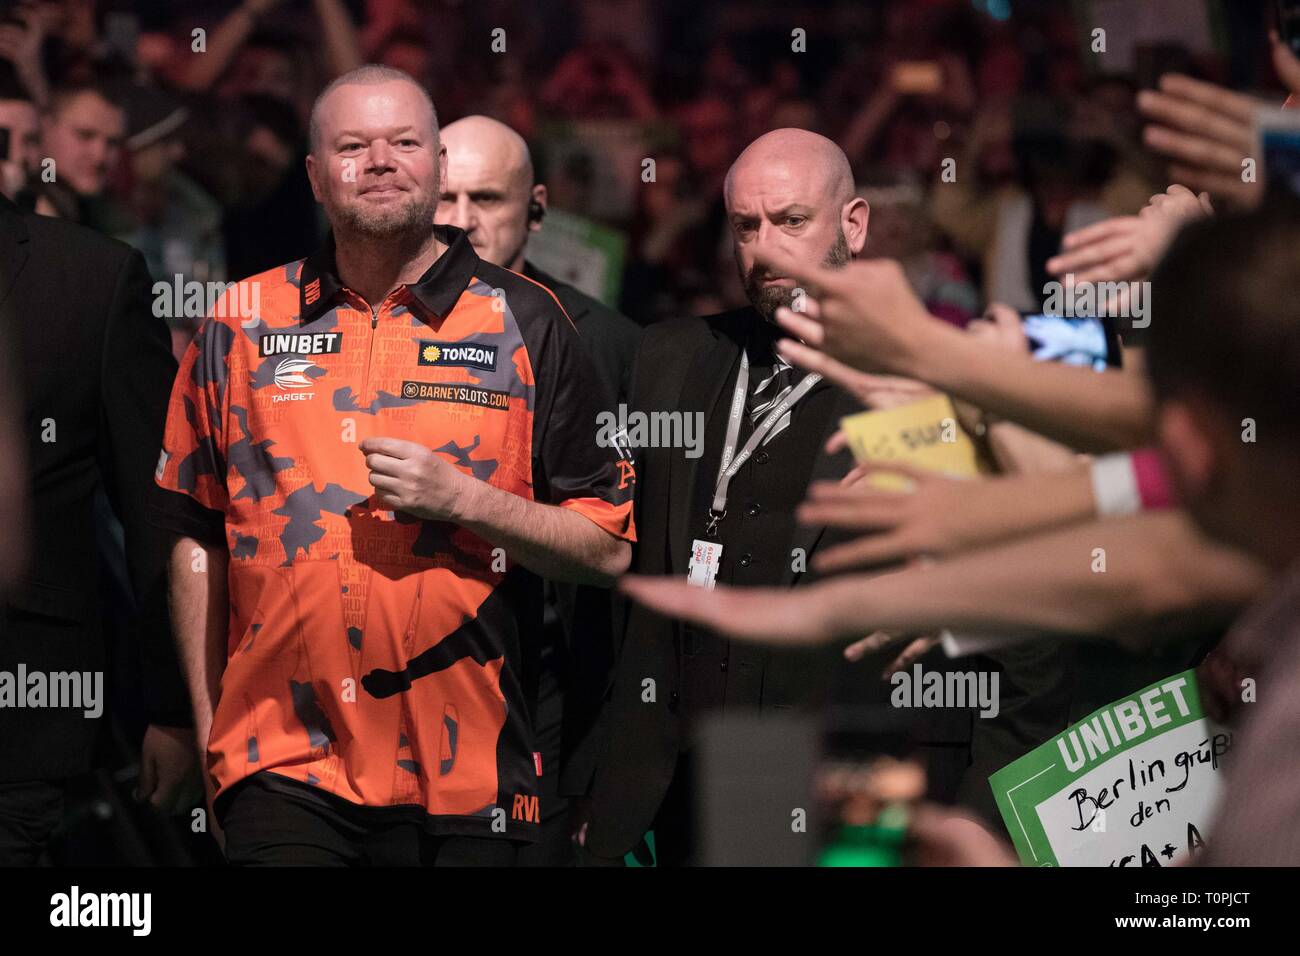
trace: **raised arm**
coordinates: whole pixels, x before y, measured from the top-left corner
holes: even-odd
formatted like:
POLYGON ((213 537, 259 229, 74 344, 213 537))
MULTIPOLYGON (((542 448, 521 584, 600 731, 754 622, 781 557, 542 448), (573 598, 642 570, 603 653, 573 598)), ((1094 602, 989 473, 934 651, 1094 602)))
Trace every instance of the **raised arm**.
POLYGON ((1153 406, 1145 380, 1135 369, 1097 371, 1035 361, 1029 354, 987 348, 987 344, 929 315, 908 284, 900 265, 892 260, 856 262, 836 271, 783 256, 772 257, 769 267, 776 273, 792 276, 815 290, 801 313, 779 308, 776 319, 793 338, 782 340, 777 349, 787 360, 837 381, 835 364, 824 361, 827 356, 860 370, 897 374, 916 379, 1081 451, 1107 451, 1149 444, 1153 427, 1153 406))
POLYGON ((819 644, 876 632, 924 633, 947 627, 969 631, 1022 631, 1028 636, 1042 631, 1103 636, 1138 635, 1138 641, 1160 636, 1167 621, 1187 613, 1229 615, 1253 597, 1267 580, 1264 570, 1241 553, 1206 541, 1180 512, 1161 512, 1089 523, 972 552, 933 564, 874 576, 847 576, 796 590, 718 588, 710 592, 673 579, 627 578, 622 586, 629 595, 662 613, 697 622, 732 636, 775 645, 819 644))

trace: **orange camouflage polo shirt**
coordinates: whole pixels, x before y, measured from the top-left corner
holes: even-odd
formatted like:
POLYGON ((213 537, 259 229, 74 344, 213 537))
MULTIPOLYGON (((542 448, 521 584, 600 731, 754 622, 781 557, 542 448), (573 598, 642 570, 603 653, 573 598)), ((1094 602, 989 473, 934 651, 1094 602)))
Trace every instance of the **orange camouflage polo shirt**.
POLYGON ((625 451, 598 445, 597 415, 611 404, 571 324, 551 292, 530 280, 480 260, 460 230, 437 227, 447 250, 416 284, 401 287, 373 308, 339 282, 331 249, 251 278, 226 294, 261 303, 254 319, 218 305, 189 347, 173 389, 157 482, 177 494, 165 521, 176 532, 225 541, 230 556, 228 657, 209 743, 209 769, 220 792, 262 770, 367 807, 404 807, 433 833, 531 838, 538 821, 537 776, 530 717, 528 652, 541 644, 542 581, 464 528, 389 511, 374 493, 359 443, 369 435, 421 442, 473 476, 514 494, 575 511, 618 538, 633 541, 632 494, 635 475, 625 451))

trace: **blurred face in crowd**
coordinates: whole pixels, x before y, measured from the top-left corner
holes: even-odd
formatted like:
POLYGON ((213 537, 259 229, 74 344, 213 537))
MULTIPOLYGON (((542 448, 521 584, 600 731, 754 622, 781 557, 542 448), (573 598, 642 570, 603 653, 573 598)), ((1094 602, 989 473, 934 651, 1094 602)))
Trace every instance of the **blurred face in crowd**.
POLYGON ((240 165, 241 199, 251 202, 269 195, 282 181, 288 168, 297 158, 294 146, 280 138, 274 131, 264 126, 258 126, 250 130, 245 139, 240 165))
POLYGON ((861 195, 868 202, 870 211, 870 235, 864 251, 864 257, 905 259, 925 249, 927 215, 924 205, 924 196, 920 188, 910 185, 886 186, 862 191, 861 195))
POLYGON ((864 200, 853 195, 852 173, 841 149, 825 137, 799 129, 781 129, 760 137, 743 152, 729 171, 725 187, 726 208, 734 242, 735 258, 748 299, 764 319, 773 321, 776 308, 792 304, 796 283, 792 278, 771 273, 761 262, 768 253, 777 252, 834 267, 842 266, 861 252, 867 235, 868 207, 864 200))
POLYGON ((532 184, 533 169, 526 145, 521 137, 502 123, 483 116, 470 116, 451 124, 441 132, 447 154, 447 176, 437 212, 437 223, 453 225, 463 230, 482 259, 515 271, 522 270, 529 231, 540 228, 540 223, 529 223, 528 206, 530 197, 545 205, 546 187, 532 184))
POLYGON ((428 47, 403 39, 397 39, 388 44, 379 58, 379 62, 386 66, 401 70, 422 81, 431 75, 431 55, 428 47))
POLYGON ((693 104, 685 111, 681 123, 685 140, 686 157, 694 170, 701 174, 720 173, 732 155, 736 144, 732 134, 735 124, 735 110, 719 99, 706 98, 693 104))
POLYGON ((236 60, 228 86, 238 95, 257 94, 269 96, 291 103, 295 102, 298 91, 298 79, 293 59, 283 51, 260 45, 244 49, 236 60))
POLYGON ((178 140, 168 139, 131 152, 130 161, 133 176, 137 183, 157 183, 162 181, 185 157, 185 146, 178 140))
MULTIPOLYGON (((32 103, 22 100, 0 100, 0 130, 8 130, 8 156, 0 156, 0 190, 12 198, 24 185, 38 167, 40 150, 39 120, 37 110, 32 103)), ((0 140, 5 135, 0 132, 0 140)))
POLYGON ((96 196, 102 193, 119 156, 125 129, 124 112, 93 91, 76 93, 64 101, 56 112, 46 120, 42 132, 42 147, 47 157, 54 159, 57 181, 65 183, 81 196, 96 196))
POLYGON ((373 83, 349 83, 332 90, 318 107, 318 137, 306 162, 315 197, 323 204, 328 218, 337 236, 385 240, 427 234, 432 227, 440 193, 445 187, 445 165, 433 115, 420 90, 409 81, 396 80, 373 83))

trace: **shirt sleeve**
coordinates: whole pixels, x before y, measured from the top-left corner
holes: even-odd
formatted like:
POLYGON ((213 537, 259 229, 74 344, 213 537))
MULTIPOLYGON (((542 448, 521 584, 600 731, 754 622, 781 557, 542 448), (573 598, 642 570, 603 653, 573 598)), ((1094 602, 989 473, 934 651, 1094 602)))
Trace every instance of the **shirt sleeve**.
POLYGON ((534 469, 534 493, 536 500, 575 511, 621 540, 634 541, 633 498, 636 470, 625 440, 617 431, 614 399, 597 373, 571 322, 556 302, 554 320, 545 322, 535 368, 536 402, 533 427, 534 469))
POLYGON ((157 485, 169 493, 164 504, 155 510, 155 522, 175 532, 212 543, 225 542, 224 518, 228 502, 225 424, 228 405, 229 359, 234 330, 215 319, 206 320, 185 354, 171 392, 161 452, 155 474, 157 485))

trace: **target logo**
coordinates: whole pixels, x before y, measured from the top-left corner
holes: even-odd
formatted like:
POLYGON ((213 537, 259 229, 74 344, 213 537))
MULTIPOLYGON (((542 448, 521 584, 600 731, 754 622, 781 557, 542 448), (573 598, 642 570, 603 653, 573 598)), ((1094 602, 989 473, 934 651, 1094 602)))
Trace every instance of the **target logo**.
POLYGON ((282 389, 308 388, 313 386, 314 382, 308 374, 311 370, 319 368, 307 358, 291 357, 282 361, 277 365, 274 376, 275 384, 282 389))

